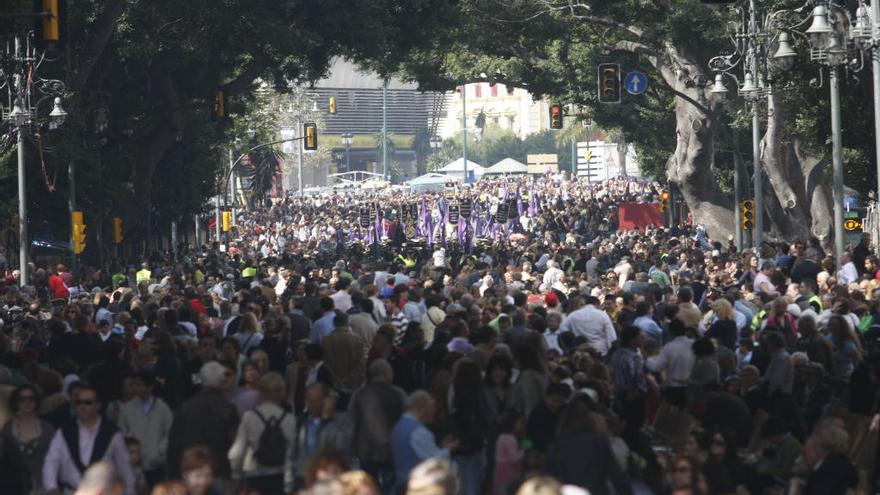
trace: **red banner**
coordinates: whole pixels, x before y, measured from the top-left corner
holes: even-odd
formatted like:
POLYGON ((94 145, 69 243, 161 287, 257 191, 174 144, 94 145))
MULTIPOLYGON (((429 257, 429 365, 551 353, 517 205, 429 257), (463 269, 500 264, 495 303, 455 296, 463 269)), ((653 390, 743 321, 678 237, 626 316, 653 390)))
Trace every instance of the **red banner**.
POLYGON ((660 210, 659 204, 648 204, 624 203, 619 205, 618 210, 618 222, 620 230, 643 230, 648 226, 660 226, 664 225, 663 215, 660 210))

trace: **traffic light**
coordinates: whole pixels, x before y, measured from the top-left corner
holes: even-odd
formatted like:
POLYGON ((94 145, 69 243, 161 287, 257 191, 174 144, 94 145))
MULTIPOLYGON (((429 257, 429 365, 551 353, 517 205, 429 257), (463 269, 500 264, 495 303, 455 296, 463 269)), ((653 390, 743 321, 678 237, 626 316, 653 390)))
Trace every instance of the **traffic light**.
POLYGON ((660 201, 659 202, 660 210, 665 212, 668 208, 668 204, 670 197, 670 196, 669 192, 662 192, 659 197, 660 201))
POLYGON ((309 151, 314 151, 318 149, 318 138, 317 125, 314 123, 303 123, 303 132, 304 140, 303 149, 309 151))
POLYGON ((222 89, 214 90, 213 101, 213 110, 212 115, 214 119, 222 119, 226 117, 226 102, 225 93, 222 89))
POLYGON ((550 129, 563 129, 563 113, 562 106, 558 104, 550 105, 550 129))
POLYGON ((740 220, 742 229, 746 231, 750 231, 754 229, 755 217, 755 204, 753 199, 749 199, 744 201, 740 204, 741 216, 740 220))
POLYGON ((119 217, 113 217, 112 221, 113 227, 113 240, 114 244, 121 244, 123 240, 123 228, 122 219, 119 217))
POLYGON ((336 98, 332 95, 329 99, 329 113, 335 115, 337 112, 337 107, 336 98))
POLYGON ((619 103, 621 100, 621 82, 620 65, 613 63, 604 63, 599 65, 598 72, 598 100, 602 103, 619 103))
POLYGON ((62 11, 64 7, 64 0, 35 0, 35 8, 41 15, 39 38, 46 43, 56 43, 61 41, 62 35, 62 11))
POLYGON ((86 226, 83 222, 83 215, 82 211, 71 211, 72 233, 72 242, 74 254, 78 255, 82 253, 86 246, 86 226))
POLYGON ((226 232, 230 231, 232 222, 232 211, 222 211, 222 232, 226 232))

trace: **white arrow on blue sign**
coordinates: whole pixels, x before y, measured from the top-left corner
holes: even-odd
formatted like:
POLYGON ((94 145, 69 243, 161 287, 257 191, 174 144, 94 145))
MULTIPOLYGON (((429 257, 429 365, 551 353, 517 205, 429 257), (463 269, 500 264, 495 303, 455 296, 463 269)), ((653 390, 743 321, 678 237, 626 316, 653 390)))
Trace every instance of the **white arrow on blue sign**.
POLYGON ((634 95, 641 95, 646 91, 648 84, 648 79, 646 75, 638 71, 628 72, 625 78, 624 85, 628 93, 634 95))

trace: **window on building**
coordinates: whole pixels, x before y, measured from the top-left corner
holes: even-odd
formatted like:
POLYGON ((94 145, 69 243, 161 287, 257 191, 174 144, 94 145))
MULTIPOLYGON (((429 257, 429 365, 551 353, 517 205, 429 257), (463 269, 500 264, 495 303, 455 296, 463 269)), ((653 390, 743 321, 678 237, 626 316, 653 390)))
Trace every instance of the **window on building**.
POLYGON ((481 97, 481 89, 482 85, 481 83, 477 83, 475 86, 475 95, 477 98, 481 97))
POLYGON ((499 117, 492 117, 491 119, 493 124, 497 126, 498 124, 499 126, 499 117))
POLYGON ((498 95, 498 85, 496 84, 492 84, 490 85, 491 95, 493 97, 497 97, 498 95))
POLYGON ((515 123, 515 116, 508 116, 507 118, 508 128, 512 130, 514 129, 515 123))

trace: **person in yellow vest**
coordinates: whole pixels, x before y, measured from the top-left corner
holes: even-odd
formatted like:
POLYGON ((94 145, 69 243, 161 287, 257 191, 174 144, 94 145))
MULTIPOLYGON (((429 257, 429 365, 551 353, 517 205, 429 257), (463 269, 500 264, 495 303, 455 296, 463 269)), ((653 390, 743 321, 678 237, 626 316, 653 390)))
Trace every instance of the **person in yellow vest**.
POLYGON ((148 263, 144 262, 141 266, 141 270, 136 273, 136 281, 139 285, 142 282, 150 282, 152 278, 151 276, 151 272, 149 269, 148 263))

